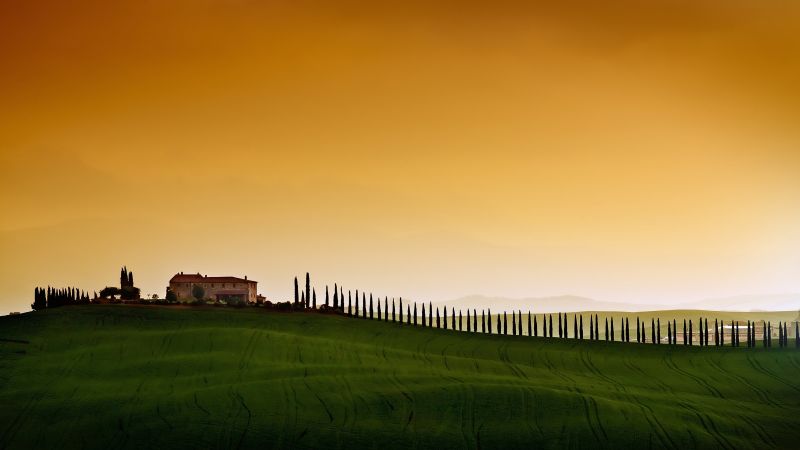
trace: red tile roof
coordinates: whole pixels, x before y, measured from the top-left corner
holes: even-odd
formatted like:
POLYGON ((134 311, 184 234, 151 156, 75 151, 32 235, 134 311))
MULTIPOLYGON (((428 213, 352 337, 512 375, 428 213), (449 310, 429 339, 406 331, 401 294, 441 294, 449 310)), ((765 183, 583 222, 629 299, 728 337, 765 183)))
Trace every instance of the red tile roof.
POLYGON ((179 273, 170 278, 170 283, 252 283, 254 284, 258 282, 252 280, 229 276, 214 277, 199 275, 201 274, 187 274, 179 273))

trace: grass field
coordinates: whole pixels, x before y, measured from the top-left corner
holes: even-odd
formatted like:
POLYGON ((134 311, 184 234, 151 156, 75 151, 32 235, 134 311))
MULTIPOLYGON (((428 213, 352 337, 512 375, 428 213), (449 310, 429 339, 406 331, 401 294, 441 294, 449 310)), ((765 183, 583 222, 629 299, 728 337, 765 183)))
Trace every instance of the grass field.
POLYGON ((800 352, 793 348, 750 349, 678 347, 471 334, 310 313, 278 313, 255 309, 141 307, 108 305, 61 308, 0 319, 0 449, 97 448, 312 448, 610 448, 800 448, 800 352))

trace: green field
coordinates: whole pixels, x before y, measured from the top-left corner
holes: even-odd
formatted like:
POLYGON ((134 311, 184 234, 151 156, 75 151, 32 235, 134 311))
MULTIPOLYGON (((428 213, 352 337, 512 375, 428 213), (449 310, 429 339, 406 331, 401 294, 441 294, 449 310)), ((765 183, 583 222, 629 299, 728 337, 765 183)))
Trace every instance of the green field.
POLYGON ((791 339, 789 349, 769 349, 677 347, 472 334, 311 313, 279 313, 257 309, 115 306, 72 306, 0 319, 0 449, 98 448, 190 448, 493 448, 800 448, 800 354, 791 339))

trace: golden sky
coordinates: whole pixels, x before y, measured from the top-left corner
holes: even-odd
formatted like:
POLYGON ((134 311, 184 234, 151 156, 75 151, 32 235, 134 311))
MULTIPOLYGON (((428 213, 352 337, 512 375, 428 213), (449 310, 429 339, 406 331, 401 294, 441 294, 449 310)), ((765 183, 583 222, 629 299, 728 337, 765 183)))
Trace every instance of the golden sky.
POLYGON ((35 285, 69 283, 92 290, 117 282, 119 266, 127 264, 145 294, 162 293, 170 276, 179 270, 250 276, 268 298, 289 297, 292 276, 310 270, 318 283, 335 281, 377 293, 437 301, 473 293, 514 296, 577 294, 608 300, 673 303, 729 294, 800 292, 800 3, 793 0, 513 1, 258 1, 252 0, 68 1, 7 0, 0 3, 0 184, 0 312, 27 309, 35 285))

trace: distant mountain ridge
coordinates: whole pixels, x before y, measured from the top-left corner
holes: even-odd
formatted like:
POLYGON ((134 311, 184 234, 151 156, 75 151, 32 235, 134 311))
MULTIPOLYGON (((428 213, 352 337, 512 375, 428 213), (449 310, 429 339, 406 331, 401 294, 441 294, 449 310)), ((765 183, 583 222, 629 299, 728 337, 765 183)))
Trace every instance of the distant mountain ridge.
POLYGON ((475 309, 479 310, 489 308, 496 311, 528 310, 543 313, 590 311, 621 311, 630 312, 677 309, 696 309, 726 311, 779 311, 800 310, 800 293, 784 294, 743 295, 730 297, 708 299, 669 305, 605 301, 574 295, 566 295, 542 297, 513 298, 496 296, 474 295, 466 296, 455 299, 432 303, 436 306, 460 309, 475 309))

